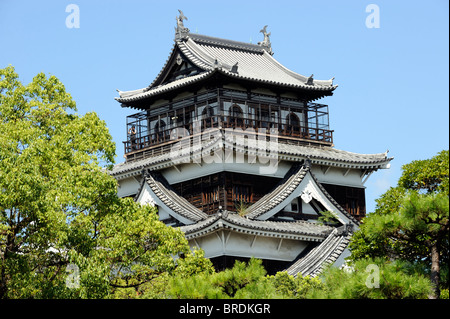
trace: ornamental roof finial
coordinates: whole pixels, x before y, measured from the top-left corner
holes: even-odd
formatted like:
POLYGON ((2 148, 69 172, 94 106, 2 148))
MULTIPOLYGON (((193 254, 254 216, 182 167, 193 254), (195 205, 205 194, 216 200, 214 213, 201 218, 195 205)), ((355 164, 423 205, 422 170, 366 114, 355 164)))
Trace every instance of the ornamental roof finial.
POLYGON ((185 27, 183 21, 188 19, 183 13, 182 11, 178 9, 180 15, 176 17, 177 25, 177 26, 175 29, 176 34, 176 38, 181 38, 184 34, 189 33, 189 29, 185 27))
POLYGON ((258 46, 259 45, 266 49, 266 50, 269 54, 273 55, 273 50, 272 52, 270 38, 271 32, 267 33, 267 29, 268 25, 265 25, 260 31, 264 36, 264 40, 260 42, 258 42, 258 46))

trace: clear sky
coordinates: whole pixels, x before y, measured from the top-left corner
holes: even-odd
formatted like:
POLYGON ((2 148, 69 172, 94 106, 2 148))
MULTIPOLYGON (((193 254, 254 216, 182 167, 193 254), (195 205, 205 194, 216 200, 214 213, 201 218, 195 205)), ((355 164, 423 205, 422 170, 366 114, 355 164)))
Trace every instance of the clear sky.
POLYGON ((238 1, 234 0, 220 1, 191 0, 187 1, 89 0, 47 1, 0 0, 0 68, 13 64, 23 83, 29 83, 34 75, 40 72, 59 77, 77 103, 78 114, 94 111, 105 121, 117 146, 117 163, 123 161, 123 142, 126 138, 125 118, 136 111, 121 108, 114 98, 119 95, 115 90, 133 90, 148 86, 160 71, 173 47, 175 20, 180 8, 188 18, 185 24, 192 32, 246 42, 256 43, 262 40, 261 27, 268 25, 275 58, 290 69, 304 75, 326 80, 335 77, 334 83, 339 85, 333 96, 318 102, 329 105, 330 126, 334 131, 335 148, 358 153, 382 153, 389 149, 389 155, 394 157, 390 169, 374 172, 367 182, 366 200, 368 213, 374 210, 376 199, 391 186, 395 186, 401 173, 401 166, 414 160, 430 158, 449 146, 449 0, 406 1, 354 0, 287 1, 283 0, 238 1), (79 26, 70 28, 76 20, 72 19, 73 10, 65 10, 70 3, 79 7, 79 26), (369 4, 376 4, 379 20, 374 19, 376 13, 369 4))

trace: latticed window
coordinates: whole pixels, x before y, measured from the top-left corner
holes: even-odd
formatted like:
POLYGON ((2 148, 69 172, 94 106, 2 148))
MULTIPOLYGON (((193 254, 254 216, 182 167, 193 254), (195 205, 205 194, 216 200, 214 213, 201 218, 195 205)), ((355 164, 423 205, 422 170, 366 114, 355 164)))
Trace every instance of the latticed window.
POLYGON ((243 120, 243 112, 241 108, 241 107, 236 104, 235 104, 231 106, 229 112, 230 113, 229 122, 231 125, 238 126, 238 127, 243 126, 244 121, 243 120))
POLYGON ((202 203, 205 204, 211 204, 219 201, 219 188, 217 187, 209 189, 203 191, 202 196, 202 203))
POLYGON ((300 122, 299 117, 295 114, 291 112, 287 117, 286 122, 287 120, 287 125, 286 129, 289 134, 299 134, 300 132, 300 122))
POLYGON ((244 202, 248 203, 252 202, 252 193, 251 186, 243 185, 233 185, 232 190, 232 200, 238 202, 244 202))

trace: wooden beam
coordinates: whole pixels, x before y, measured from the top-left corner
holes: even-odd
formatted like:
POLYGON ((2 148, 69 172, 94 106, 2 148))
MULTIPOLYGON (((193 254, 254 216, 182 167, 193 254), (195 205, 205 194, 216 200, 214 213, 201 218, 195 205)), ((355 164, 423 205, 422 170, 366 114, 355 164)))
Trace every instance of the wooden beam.
POLYGON ((325 170, 323 166, 322 167, 322 171, 325 176, 329 171, 331 167, 332 166, 330 166, 325 167, 325 170))
POLYGON ((367 174, 367 175, 362 181, 362 185, 366 184, 365 183, 371 175, 373 172, 372 170, 371 172, 367 174))
POLYGON ((252 248, 256 240, 257 236, 258 235, 254 235, 253 239, 250 245, 250 248, 252 248))
POLYGON ((352 169, 348 168, 344 173, 343 176, 346 177, 350 171, 352 169))
POLYGON ((281 247, 283 240, 283 238, 280 238, 280 240, 278 244, 277 251, 279 251, 281 247))

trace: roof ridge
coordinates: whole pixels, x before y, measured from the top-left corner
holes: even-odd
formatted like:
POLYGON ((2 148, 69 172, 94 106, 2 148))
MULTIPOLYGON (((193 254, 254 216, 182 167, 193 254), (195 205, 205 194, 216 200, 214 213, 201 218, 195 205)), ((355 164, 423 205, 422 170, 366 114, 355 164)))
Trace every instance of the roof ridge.
POLYGON ((250 219, 240 216, 235 213, 229 212, 224 214, 219 213, 208 217, 193 224, 180 227, 187 237, 192 236, 197 237, 216 229, 221 228, 236 229, 236 227, 246 229, 250 231, 261 232, 269 232, 280 234, 277 236, 286 237, 297 236, 304 237, 308 237, 313 241, 322 241, 326 239, 333 230, 331 227, 327 226, 318 225, 314 223, 295 223, 276 222, 250 219), (213 226, 213 229, 206 230, 206 228, 213 226), (197 236, 193 234, 197 232, 197 236))
POLYGON ((349 242, 350 235, 348 234, 339 235, 337 230, 335 228, 323 242, 312 249, 305 255, 295 261, 285 270, 289 275, 298 276, 298 275, 315 277, 322 272, 325 265, 332 264, 339 258, 347 247, 349 242))
POLYGON ((295 189, 301 182, 306 174, 306 172, 310 170, 307 166, 299 164, 294 164, 285 175, 273 189, 267 194, 262 197, 255 203, 248 208, 247 216, 252 219, 257 218, 269 210, 276 206, 290 195, 285 194, 291 194, 295 189), (280 201, 274 200, 269 200, 274 198, 275 195, 277 199, 280 199, 280 201))
POLYGON ((149 171, 144 178, 145 181, 150 187, 155 194, 163 203, 176 213, 190 220, 195 221, 203 220, 208 218, 208 215, 190 203, 183 197, 177 194, 170 186, 161 173, 157 172, 153 172, 149 171))
MULTIPOLYGON (((200 61, 209 67, 205 71, 224 68, 227 70, 231 70, 232 66, 225 62, 218 59, 218 57, 214 56, 207 52, 192 39, 188 38, 184 44, 185 48, 189 50, 195 54, 194 58, 190 61, 197 65, 195 59, 201 60, 200 61)), ((179 45, 181 50, 181 42, 179 45)), ((198 66, 202 68, 199 64, 198 66)))
POLYGON ((159 79, 163 73, 169 63, 176 48, 176 44, 174 43, 171 50, 169 55, 166 60, 163 66, 155 78, 151 83, 151 84, 146 87, 143 89, 144 91, 145 92, 151 89, 154 85, 159 79))
POLYGON ((262 53, 265 52, 264 48, 259 45, 251 43, 222 38, 204 35, 199 34, 195 34, 189 33, 186 38, 190 38, 196 42, 200 42, 204 44, 212 44, 226 47, 230 47, 237 48, 254 52, 262 53))

